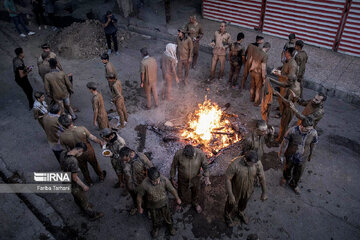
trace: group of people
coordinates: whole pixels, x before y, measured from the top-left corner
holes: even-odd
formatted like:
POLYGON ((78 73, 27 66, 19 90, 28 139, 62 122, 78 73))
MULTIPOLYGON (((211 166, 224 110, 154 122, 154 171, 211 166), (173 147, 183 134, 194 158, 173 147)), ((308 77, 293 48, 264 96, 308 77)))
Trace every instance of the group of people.
MULTIPOLYGON (((208 162, 204 153, 200 149, 188 144, 174 155, 169 175, 170 179, 160 174, 158 170, 144 154, 133 150, 127 146, 125 140, 110 126, 102 95, 97 89, 97 83, 89 82, 86 86, 92 96, 93 115, 92 124, 101 130, 100 139, 92 134, 86 127, 74 125, 76 109, 71 106, 70 98, 74 92, 72 84, 72 74, 65 74, 62 66, 48 44, 42 44, 43 51, 37 62, 40 76, 44 83, 44 92, 35 92, 33 101, 33 91, 27 76, 33 69, 24 65, 24 51, 20 48, 15 49, 16 56, 13 61, 13 68, 16 82, 24 91, 28 99, 29 108, 34 110, 34 116, 44 130, 51 148, 63 171, 72 173, 72 194, 76 203, 93 220, 103 217, 103 213, 95 211, 84 193, 94 184, 88 169, 88 163, 92 166, 100 181, 104 181, 106 173, 99 165, 91 142, 97 143, 104 149, 109 150, 108 155, 117 177, 117 182, 114 187, 124 189, 122 195, 130 195, 134 204, 129 214, 148 212, 153 224, 152 236, 157 237, 162 218, 168 226, 170 234, 175 234, 168 198, 168 192, 173 195, 180 211, 186 194, 191 193, 191 204, 198 213, 203 212, 199 202, 199 194, 202 177, 206 185, 210 185, 208 162), (84 178, 84 183, 79 177, 80 170, 84 178)), ((285 163, 280 185, 289 184, 296 194, 300 194, 298 183, 304 170, 306 162, 311 160, 318 138, 315 127, 324 115, 323 105, 327 96, 320 92, 311 100, 302 100, 303 80, 307 56, 303 48, 304 42, 296 39, 295 34, 291 34, 280 56, 284 66, 272 72, 280 78, 277 80, 266 75, 267 54, 271 46, 262 36, 257 36, 254 42, 245 49, 242 42, 245 37, 243 33, 239 33, 235 42, 231 42, 231 36, 226 30, 226 24, 224 21, 215 33, 214 41, 210 44, 214 47, 209 81, 214 80, 217 62, 220 61, 219 79, 223 79, 225 59, 228 48, 230 65, 229 84, 234 87, 237 85, 241 66, 245 66, 240 88, 244 89, 248 74, 251 78, 250 91, 250 99, 257 106, 261 104, 261 111, 263 119, 258 121, 256 128, 244 139, 242 153, 230 162, 225 174, 227 197, 224 212, 225 221, 229 226, 233 226, 237 217, 247 225, 249 221, 244 212, 256 184, 260 184, 262 191, 261 200, 267 200, 265 175, 261 161, 264 157, 264 144, 269 147, 280 146, 278 155, 280 162, 285 163), (275 140, 275 128, 267 124, 268 120, 274 95, 279 96, 280 132, 275 140), (296 126, 288 128, 294 114, 299 120, 296 126), (296 109, 295 103, 305 107, 302 113, 296 109), (274 88, 273 84, 279 85, 279 92, 274 88)), ((189 68, 196 68, 199 51, 199 42, 203 35, 202 27, 192 15, 189 23, 178 31, 177 44, 169 43, 161 58, 160 65, 163 75, 163 86, 161 97, 170 101, 173 81, 188 84, 189 68)), ((150 57, 147 49, 143 48, 139 50, 143 58, 140 64, 141 82, 140 86, 145 90, 147 101, 145 108, 152 109, 152 96, 157 107, 159 103, 157 89, 157 62, 154 57, 150 57)), ((120 127, 125 127, 128 118, 121 84, 113 64, 108 60, 111 51, 100 56, 105 69, 105 75, 120 122, 120 127)), ((113 20, 108 13, 104 27, 108 27, 113 20)))

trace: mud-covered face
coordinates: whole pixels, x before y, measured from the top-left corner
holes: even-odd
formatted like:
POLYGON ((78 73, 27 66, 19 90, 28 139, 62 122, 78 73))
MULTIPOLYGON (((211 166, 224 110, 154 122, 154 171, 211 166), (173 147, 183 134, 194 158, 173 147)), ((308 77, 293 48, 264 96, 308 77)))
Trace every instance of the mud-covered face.
POLYGON ((312 100, 312 105, 315 106, 319 106, 322 102, 324 97, 319 95, 316 95, 312 100))
POLYGON ((160 184, 160 177, 154 180, 150 179, 150 180, 153 186, 154 185, 155 186, 160 184))
POLYGON ((180 31, 178 31, 178 37, 182 39, 184 37, 184 33, 183 33, 180 31))
POLYGON ((309 126, 305 127, 301 125, 298 127, 300 127, 300 131, 304 133, 306 133, 310 131, 312 128, 313 130, 313 126, 309 126))
POLYGON ((225 32, 226 28, 226 27, 225 23, 221 23, 220 28, 220 32, 223 32, 221 33, 225 32))

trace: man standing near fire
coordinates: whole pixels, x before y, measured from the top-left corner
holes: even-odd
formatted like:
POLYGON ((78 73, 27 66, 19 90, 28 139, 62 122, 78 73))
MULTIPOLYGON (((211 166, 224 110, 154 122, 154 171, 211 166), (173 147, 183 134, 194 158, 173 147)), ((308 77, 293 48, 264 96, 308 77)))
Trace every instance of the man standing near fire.
POLYGON ((245 61, 245 49, 242 43, 244 38, 244 35, 241 31, 237 36, 237 41, 233 43, 230 45, 229 54, 230 69, 229 78, 229 83, 234 89, 237 83, 239 74, 242 66, 245 61))
POLYGON ((144 88, 146 95, 147 100, 146 109, 150 110, 152 105, 152 102, 151 93, 153 96, 156 108, 159 105, 157 89, 157 69, 158 67, 155 58, 149 56, 147 48, 142 48, 140 51, 143 58, 141 62, 141 66, 140 70, 141 74, 141 88, 144 88))
POLYGON ((195 69, 197 63, 197 59, 199 55, 199 42, 203 36, 203 32, 201 24, 197 22, 197 20, 196 15, 192 15, 191 17, 190 15, 190 20, 188 24, 186 25, 185 29, 189 36, 193 42, 193 55, 192 64, 191 68, 195 69))
POLYGON ((199 149, 195 148, 191 145, 186 145, 184 149, 181 149, 176 152, 171 166, 170 175, 170 179, 172 183, 178 190, 179 196, 184 203, 184 197, 189 190, 191 191, 191 204, 196 208, 197 213, 201 213, 202 209, 199 203, 198 195, 200 188, 200 169, 203 168, 203 175, 205 178, 205 184, 210 185, 208 166, 208 161, 204 153, 199 149), (175 179, 176 173, 178 170, 178 181, 176 184, 175 179))
POLYGON ((178 76, 182 82, 186 85, 188 84, 188 78, 190 65, 193 60, 193 42, 190 38, 190 37, 186 36, 186 29, 182 28, 178 30, 177 47, 178 56, 179 60, 177 65, 178 69, 178 76), (184 74, 184 70, 185 72, 185 77, 184 74))

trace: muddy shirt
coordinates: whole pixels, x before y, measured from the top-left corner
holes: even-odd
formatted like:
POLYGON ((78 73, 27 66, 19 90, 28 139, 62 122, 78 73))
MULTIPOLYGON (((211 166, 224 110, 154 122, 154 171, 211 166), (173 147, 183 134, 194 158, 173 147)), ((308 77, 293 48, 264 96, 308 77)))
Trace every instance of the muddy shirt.
POLYGON ((141 64, 140 72, 143 73, 144 73, 144 85, 149 85, 156 84, 157 80, 157 63, 155 59, 155 58, 147 56, 142 59, 141 64))
POLYGON ((230 34, 228 32, 220 33, 220 31, 219 30, 215 32, 214 36, 215 46, 213 50, 213 54, 223 56, 227 55, 226 54, 226 48, 228 48, 232 41, 231 38, 230 34))
POLYGON ((115 75, 116 80, 117 78, 117 74, 115 69, 113 65, 109 60, 105 65, 105 76, 106 80, 110 75, 115 75))
POLYGON ((109 141, 106 145, 106 148, 110 150, 113 154, 110 158, 114 169, 117 175, 122 174, 124 166, 123 161, 120 160, 119 152, 126 144, 125 140, 117 134, 116 134, 114 138, 109 141))
POLYGON ((45 75, 51 71, 50 67, 49 62, 45 60, 46 61, 44 61, 39 65, 38 66, 39 75, 40 75, 43 81, 44 81, 45 75))
MULTIPOLYGON (((251 58, 250 66, 249 71, 252 72, 258 73, 262 73, 262 64, 267 64, 268 57, 266 52, 259 48, 254 48, 251 58)), ((265 74, 266 76, 266 73, 265 74)))
POLYGON ((182 39, 181 40, 178 36, 177 41, 177 50, 178 54, 177 55, 180 60, 179 61, 192 59, 193 51, 193 43, 190 37, 186 37, 182 39))
POLYGON ((112 101, 114 101, 119 98, 122 98, 123 97, 122 92, 122 88, 121 84, 119 80, 116 80, 111 86, 110 84, 110 88, 112 96, 112 101))
POLYGON ((318 137, 317 130, 313 129, 306 133, 302 133, 299 126, 295 126, 295 127, 290 128, 287 132, 284 137, 288 142, 288 146, 285 152, 285 157, 290 160, 296 163, 298 163, 305 162, 308 158, 310 154, 310 148, 311 144, 315 144, 318 143, 318 137))
POLYGON ((295 57, 295 60, 299 68, 298 73, 298 79, 302 79, 304 75, 305 71, 306 64, 308 59, 308 57, 305 51, 301 50, 299 51, 298 51, 295 57))
POLYGON ((290 58, 292 59, 288 60, 285 61, 281 70, 281 75, 286 78, 290 89, 298 96, 300 95, 300 91, 301 91, 300 87, 300 83, 297 80, 298 70, 298 66, 295 60, 296 59, 290 58))
POLYGON ((322 105, 316 106, 314 107, 312 104, 312 100, 305 101, 301 101, 301 100, 297 103, 299 103, 299 105, 305 106, 304 111, 303 109, 302 115, 306 116, 307 117, 311 117, 314 121, 314 128, 316 127, 318 123, 323 117, 325 113, 324 109, 322 105))
POLYGON ((255 177, 259 177, 260 183, 263 183, 265 186, 265 177, 262 163, 259 161, 251 167, 246 165, 244 157, 238 157, 233 159, 227 169, 225 174, 228 179, 231 179, 232 191, 236 201, 240 199, 249 199, 253 192, 254 186, 255 177))
POLYGON ((193 42, 196 39, 201 39, 203 35, 202 25, 199 23, 194 24, 190 22, 185 26, 186 31, 193 42))
POLYGON ((142 153, 137 153, 135 157, 128 162, 124 162, 123 166, 123 170, 125 177, 126 184, 130 190, 135 190, 142 182, 145 178, 147 174, 147 169, 148 169, 153 166, 153 165, 149 159, 142 153))
POLYGON ((60 135, 60 142, 63 147, 64 145, 64 148, 70 150, 74 148, 77 143, 81 142, 85 143, 89 143, 88 138, 91 134, 88 130, 88 129, 82 126, 74 126, 73 128, 65 129, 60 135))
POLYGON ((168 56, 164 53, 162 55, 160 68, 161 68, 163 74, 163 78, 166 79, 166 76, 168 76, 172 77, 176 75, 176 60, 168 56))
POLYGON ((165 207, 168 203, 168 198, 167 193, 169 192, 173 194, 177 199, 179 197, 178 196, 177 192, 169 180, 165 177, 161 175, 160 178, 160 183, 157 185, 153 185, 148 177, 146 177, 139 187, 138 190, 138 196, 144 197, 145 196, 146 201, 145 201, 147 209, 148 208, 152 208, 150 209, 165 207))
POLYGON ((97 116, 97 121, 100 129, 107 127, 108 123, 108 116, 104 105, 104 101, 102 96, 99 92, 95 95, 93 95, 92 100, 93 112, 97 111, 98 115, 97 116))
POLYGON ((54 99, 59 101, 69 97, 69 93, 72 93, 73 91, 72 85, 69 80, 68 76, 62 71, 55 70, 51 70, 51 72, 47 73, 44 78, 44 84, 45 90, 47 95, 54 99))
POLYGON ((251 57, 252 58, 254 52, 257 50, 262 49, 260 48, 259 48, 257 43, 253 43, 249 44, 245 52, 246 60, 247 62, 248 60, 250 64, 251 61, 251 57))
POLYGON ((242 65, 242 60, 244 55, 245 57, 245 48, 241 43, 235 42, 231 44, 230 49, 231 54, 230 63, 234 65, 242 65))
POLYGON ((57 115, 49 113, 43 117, 43 122, 44 128, 47 138, 48 141, 53 150, 59 150, 62 148, 59 144, 59 134, 61 133, 62 129, 58 121, 58 119, 59 115, 57 115))
POLYGON ((273 138, 274 136, 270 134, 266 134, 265 136, 258 135, 256 132, 256 130, 253 131, 253 132, 248 135, 245 139, 243 147, 243 150, 246 152, 251 150, 255 150, 256 151, 258 155, 258 159, 261 160, 263 156, 264 152, 264 147, 265 143, 268 147, 271 147, 271 143, 273 140, 273 138))
MULTIPOLYGON (((80 171, 76 157, 71 155, 67 155, 68 153, 68 151, 62 151, 60 155, 60 165, 63 172, 77 173, 81 172, 80 171)), ((76 182, 71 179, 71 184, 72 188, 75 187, 80 187, 76 182)))
POLYGON ((171 167, 170 176, 171 179, 175 179, 174 178, 176 174, 176 169, 178 172, 178 178, 181 182, 182 180, 186 181, 189 181, 195 177, 200 174, 200 169, 202 168, 204 172, 203 173, 204 176, 209 176, 208 167, 208 161, 206 157, 203 152, 199 149, 195 148, 195 153, 193 158, 188 158, 184 156, 183 151, 185 149, 180 149, 175 153, 171 167))
MULTIPOLYGON (((56 59, 59 64, 56 54, 54 52, 50 52, 49 55, 49 59, 52 59, 50 58, 56 59)), ((40 56, 37 61, 38 68, 44 61, 44 60, 41 55, 40 56)))

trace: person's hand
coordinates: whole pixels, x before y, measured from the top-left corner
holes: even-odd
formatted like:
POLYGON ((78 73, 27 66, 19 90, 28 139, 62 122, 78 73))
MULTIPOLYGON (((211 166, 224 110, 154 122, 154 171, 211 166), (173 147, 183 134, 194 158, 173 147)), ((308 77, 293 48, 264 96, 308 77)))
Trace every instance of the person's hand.
POLYGON ((89 187, 85 185, 83 188, 83 191, 87 192, 89 189, 89 187))
POLYGON ((235 205, 236 201, 234 196, 232 195, 230 196, 229 197, 229 202, 231 205, 235 205))
POLYGON ((139 214, 143 214, 144 211, 142 207, 139 207, 138 210, 139 214))
POLYGON ((268 198, 266 194, 264 193, 262 193, 261 198, 260 197, 261 201, 266 201, 268 198))
POLYGON ((95 119, 93 123, 96 128, 98 125, 95 119))
POLYGON ((144 86, 144 84, 142 82, 140 86, 141 86, 142 89, 144 86))
POLYGON ((100 145, 101 149, 105 144, 106 146, 106 141, 104 141, 100 139, 100 145))
POLYGON ((176 82, 178 85, 180 81, 178 77, 176 77, 176 82))
POLYGON ((178 188, 178 184, 175 182, 176 181, 172 179, 171 182, 175 189, 176 188, 177 189, 178 188))
POLYGON ((270 134, 274 135, 275 131, 275 128, 272 126, 271 125, 268 129, 269 134, 270 134))
POLYGON ((281 157, 278 158, 282 165, 284 162, 284 157, 279 156, 281 157))
POLYGON ((180 198, 176 199, 176 201, 177 205, 181 205, 182 203, 181 199, 180 198))
POLYGON ((209 177, 205 177, 205 185, 207 186, 211 185, 211 183, 209 179, 209 177))
POLYGON ((290 108, 295 109, 295 104, 292 102, 289 103, 290 107, 290 108))
POLYGON ((189 57, 188 62, 191 63, 193 59, 191 57, 190 59, 189 57))

